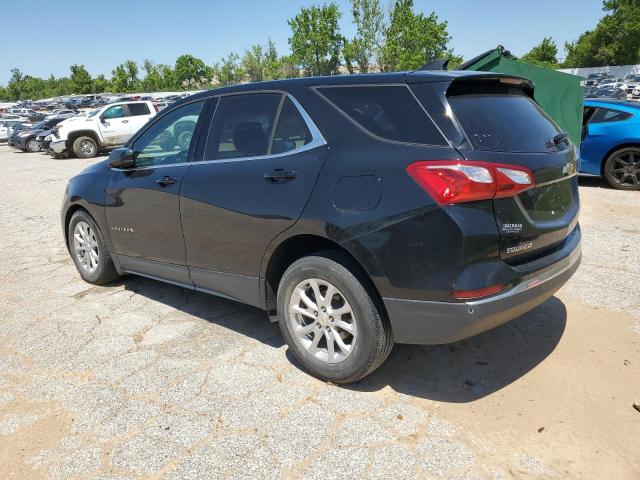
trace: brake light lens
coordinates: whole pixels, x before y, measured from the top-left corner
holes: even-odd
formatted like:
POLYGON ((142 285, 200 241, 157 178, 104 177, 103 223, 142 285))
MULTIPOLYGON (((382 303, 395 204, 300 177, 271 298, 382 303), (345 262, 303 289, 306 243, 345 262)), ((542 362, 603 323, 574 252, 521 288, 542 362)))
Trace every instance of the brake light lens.
POLYGON ((503 290, 507 287, 507 284, 497 284, 491 286, 478 289, 474 290, 458 291, 453 291, 452 294, 456 299, 465 300, 475 299, 484 297, 492 295, 497 293, 503 290))
POLYGON ((536 185, 532 172, 525 167, 485 162, 454 160, 452 161, 417 161, 407 167, 407 172, 439 205, 448 205, 466 202, 514 196, 536 185))

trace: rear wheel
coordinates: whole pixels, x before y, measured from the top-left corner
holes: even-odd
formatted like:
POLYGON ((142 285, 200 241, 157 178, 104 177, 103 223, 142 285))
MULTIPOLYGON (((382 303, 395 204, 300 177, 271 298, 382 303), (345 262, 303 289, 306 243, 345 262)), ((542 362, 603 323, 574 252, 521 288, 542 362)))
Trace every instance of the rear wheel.
POLYGON ((341 263, 325 256, 309 256, 296 261, 284 273, 278 288, 278 317, 281 331, 292 352, 308 372, 321 379, 338 383, 349 383, 359 380, 379 367, 388 356, 393 345, 393 339, 389 325, 381 315, 375 303, 359 279, 341 263))
POLYGON ((613 187, 618 189, 633 190, 640 190, 640 148, 636 147, 627 147, 619 150, 610 155, 605 163, 604 170, 604 175, 609 184, 613 187))
POLYGON ((73 151, 75 155, 79 158, 92 158, 97 155, 98 149, 96 141, 90 137, 82 136, 76 139, 73 143, 73 151))
POLYGON ((84 211, 80 211, 74 213, 69 223, 68 232, 69 251, 79 273, 84 280, 90 283, 100 285, 114 281, 119 277, 101 233, 93 219, 84 211))
POLYGON ((42 147, 41 143, 35 138, 31 138, 33 139, 30 139, 26 142, 25 147, 26 151, 33 153, 40 151, 42 147))

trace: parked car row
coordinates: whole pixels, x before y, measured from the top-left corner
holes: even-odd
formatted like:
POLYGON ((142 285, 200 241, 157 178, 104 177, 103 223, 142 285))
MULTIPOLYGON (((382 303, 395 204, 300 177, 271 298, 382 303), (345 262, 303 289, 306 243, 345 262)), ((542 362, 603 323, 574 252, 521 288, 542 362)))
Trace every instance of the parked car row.
POLYGON ((623 77, 616 78, 608 74, 590 74, 585 81, 585 98, 608 98, 627 99, 629 96, 634 99, 640 99, 640 74, 628 74, 623 77))

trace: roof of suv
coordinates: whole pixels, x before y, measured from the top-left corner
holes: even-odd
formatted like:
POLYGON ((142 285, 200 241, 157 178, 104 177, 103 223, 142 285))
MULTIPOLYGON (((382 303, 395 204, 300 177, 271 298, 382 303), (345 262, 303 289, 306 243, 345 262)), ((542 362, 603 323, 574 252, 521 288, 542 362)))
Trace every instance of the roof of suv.
POLYGON ((319 76, 257 82, 221 87, 205 91, 186 97, 190 101, 201 98, 206 98, 215 94, 257 90, 280 89, 298 86, 339 85, 358 84, 378 84, 407 82, 412 83, 451 81, 461 77, 517 77, 513 75, 506 75, 492 72, 458 71, 414 71, 390 72, 350 75, 319 76))

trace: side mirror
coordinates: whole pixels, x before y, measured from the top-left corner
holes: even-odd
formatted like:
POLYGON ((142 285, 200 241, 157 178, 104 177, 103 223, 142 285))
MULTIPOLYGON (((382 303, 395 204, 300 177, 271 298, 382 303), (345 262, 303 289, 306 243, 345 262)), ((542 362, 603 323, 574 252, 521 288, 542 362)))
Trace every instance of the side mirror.
POLYGON ((110 154, 108 160, 108 165, 113 168, 127 169, 133 167, 135 163, 135 160, 133 151, 127 147, 122 147, 113 150, 110 154))

